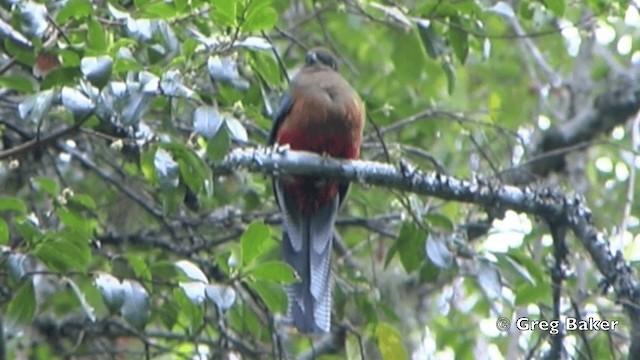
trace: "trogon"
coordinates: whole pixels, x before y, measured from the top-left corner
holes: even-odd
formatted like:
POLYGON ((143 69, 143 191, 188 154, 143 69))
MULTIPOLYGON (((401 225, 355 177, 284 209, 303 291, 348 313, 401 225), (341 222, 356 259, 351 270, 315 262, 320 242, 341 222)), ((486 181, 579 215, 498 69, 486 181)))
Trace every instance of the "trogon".
MULTIPOLYGON (((283 233, 282 250, 284 259, 295 269, 299 276, 299 281, 288 288, 289 303, 288 318, 301 332, 330 332, 332 293, 330 277, 331 271, 331 259, 334 225, 337 213, 348 192, 348 183, 308 176, 286 176, 273 179, 273 187, 276 201, 283 214, 283 233)), ((290 149, 309 151, 336 158, 359 159, 365 116, 364 106, 358 94, 338 72, 337 61, 332 53, 322 48, 314 48, 307 53, 304 65, 292 80, 288 92, 284 95, 278 108, 274 114, 274 121, 269 140, 270 144, 289 145, 290 149)))

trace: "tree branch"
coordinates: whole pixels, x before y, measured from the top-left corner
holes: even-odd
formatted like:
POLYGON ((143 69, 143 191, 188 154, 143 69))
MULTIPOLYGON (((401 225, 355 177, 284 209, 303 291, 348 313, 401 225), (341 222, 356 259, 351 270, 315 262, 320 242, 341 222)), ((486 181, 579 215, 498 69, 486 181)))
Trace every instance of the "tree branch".
POLYGON ((74 134, 78 131, 81 127, 91 116, 87 116, 71 125, 55 131, 48 135, 41 138, 32 138, 31 140, 5 150, 0 151, 0 160, 6 159, 11 157, 18 156, 33 150, 38 147, 44 147, 49 145, 58 140, 74 134))
POLYGON ((306 352, 300 355, 295 359, 299 360, 312 360, 317 358, 322 355, 335 353, 344 347, 345 340, 347 335, 347 330, 346 326, 340 326, 334 331, 326 336, 322 338, 322 340, 315 344, 313 344, 312 348, 306 352))
MULTIPOLYGON (((214 168, 214 174, 220 175, 229 173, 238 168, 277 175, 309 175, 380 186, 397 190, 436 197, 441 199, 476 204, 484 207, 494 214, 501 214, 508 209, 540 217, 559 226, 567 226, 580 241, 605 279, 607 287, 612 286, 630 320, 632 329, 640 329, 640 296, 638 292, 638 280, 629 265, 623 258, 620 252, 612 253, 607 238, 593 226, 591 211, 578 196, 562 194, 559 190, 522 188, 510 185, 505 185, 494 180, 475 177, 470 180, 462 180, 437 173, 420 171, 403 162, 397 167, 375 162, 339 160, 320 156, 313 153, 289 150, 287 146, 278 148, 246 149, 237 149, 231 152, 222 163, 214 168)), ((636 343, 640 348, 640 333, 633 332, 632 337, 632 348, 636 343)))
MULTIPOLYGON (((35 318, 34 324, 36 329, 41 333, 52 339, 58 340, 62 338, 75 339, 81 337, 89 339, 102 338, 115 339, 121 337, 131 337, 136 338, 146 345, 162 350, 168 351, 171 347, 153 340, 154 339, 161 339, 167 342, 190 342, 196 344, 203 344, 215 349, 219 348, 219 342, 215 338, 200 336, 195 336, 174 332, 170 332, 152 329, 140 332, 130 326, 126 323, 116 319, 108 318, 94 322, 81 318, 69 318, 62 320, 58 320, 48 317, 35 318)), ((263 352, 249 347, 241 341, 226 333, 221 335, 231 343, 231 348, 237 350, 251 358, 260 358, 259 354, 263 352)))
POLYGON ((550 172, 563 170, 565 166, 565 156, 567 152, 561 151, 552 156, 541 156, 550 155, 555 151, 567 148, 575 147, 575 151, 584 149, 598 136, 611 132, 616 126, 624 124, 636 113, 640 110, 640 83, 638 79, 640 75, 637 70, 627 72, 619 77, 618 81, 605 92, 596 97, 591 106, 579 112, 570 120, 556 127, 552 127, 545 132, 535 146, 533 154, 536 159, 532 161, 524 168, 517 168, 510 171, 505 171, 503 177, 508 183, 517 184, 529 184, 537 178, 546 176, 550 172), (576 146, 581 144, 585 146, 576 146))

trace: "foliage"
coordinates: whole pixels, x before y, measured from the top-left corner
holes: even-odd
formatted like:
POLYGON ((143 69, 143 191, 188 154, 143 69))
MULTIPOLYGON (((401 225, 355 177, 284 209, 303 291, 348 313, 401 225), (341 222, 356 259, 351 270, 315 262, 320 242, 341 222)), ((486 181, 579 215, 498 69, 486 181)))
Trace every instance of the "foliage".
MULTIPOLYGON (((283 349, 296 355, 315 353, 305 335, 278 330, 287 307, 284 285, 296 281, 296 274, 279 258, 280 220, 268 176, 242 172, 221 176, 214 170, 233 146, 264 146, 271 123, 268 117, 288 83, 286 71, 294 72, 309 47, 323 45, 339 53, 341 71, 361 95, 369 112, 362 158, 396 164, 402 159, 419 167, 465 178, 484 176, 498 179, 503 171, 527 163, 535 154, 536 139, 549 127, 567 122, 586 108, 628 62, 637 61, 640 18, 636 5, 621 1, 588 1, 580 6, 565 0, 501 2, 428 0, 415 2, 242 0, 103 1, 71 0, 55 2, 5 1, 0 12, 3 41, 0 76, 2 151, 0 165, 0 294, 7 358, 60 358, 95 355, 182 358, 237 356, 244 358, 284 357, 283 349), (55 333, 55 337, 29 339, 26 332, 55 333)), ((546 226, 516 213, 495 214, 473 206, 355 185, 338 222, 340 252, 334 256, 335 291, 334 320, 343 337, 340 346, 318 347, 323 358, 382 358, 475 358, 488 352, 493 359, 549 351, 549 333, 542 331, 497 332, 497 317, 553 318, 552 274, 554 251, 546 226)), ((594 141, 561 172, 545 178, 545 185, 583 193, 594 211, 595 223, 606 232, 617 232, 615 245, 629 261, 637 261, 638 206, 632 202, 639 190, 633 187, 639 136, 620 125, 606 141, 594 141)), ((571 242, 560 309, 562 316, 596 317, 621 322, 615 333, 626 334, 631 326, 611 294, 602 293, 599 274, 576 242, 571 242)), ((606 332, 567 333, 564 347, 569 357, 621 358, 629 344, 606 332)))

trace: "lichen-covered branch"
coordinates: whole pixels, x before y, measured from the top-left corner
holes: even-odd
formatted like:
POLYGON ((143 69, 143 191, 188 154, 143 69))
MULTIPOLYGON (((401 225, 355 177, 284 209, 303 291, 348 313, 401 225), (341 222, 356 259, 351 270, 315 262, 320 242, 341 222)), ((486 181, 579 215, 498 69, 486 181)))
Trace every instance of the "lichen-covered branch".
MULTIPOLYGON (((567 226, 579 240, 604 278, 607 285, 612 287, 629 316, 632 329, 640 328, 634 321, 640 318, 638 279, 620 253, 612 253, 606 237, 593 226, 592 213, 579 196, 565 194, 555 189, 537 189, 507 185, 491 179, 473 178, 469 180, 463 180, 433 172, 423 172, 404 162, 396 166, 376 162, 339 160, 320 156, 313 153, 288 150, 287 146, 277 148, 259 148, 237 149, 231 152, 223 162, 213 170, 215 174, 224 174, 240 168, 276 175, 309 175, 344 180, 436 197, 442 199, 476 204, 484 207, 497 214, 510 210, 537 216, 559 226, 567 226)), ((640 342, 640 336, 632 335, 632 347, 640 342)))

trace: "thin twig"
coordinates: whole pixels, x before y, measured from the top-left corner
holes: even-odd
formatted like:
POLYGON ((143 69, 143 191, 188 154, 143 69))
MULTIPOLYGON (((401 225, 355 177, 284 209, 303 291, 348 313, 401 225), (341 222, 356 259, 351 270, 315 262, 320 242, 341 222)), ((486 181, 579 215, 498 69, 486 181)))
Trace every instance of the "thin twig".
MULTIPOLYGON (((517 35, 518 35, 521 42, 531 55, 540 68, 544 71, 552 87, 559 87, 562 83, 562 77, 558 75, 549 64, 533 41, 530 36, 524 36, 526 35, 524 30, 518 21, 516 17, 506 17, 517 35)), ((555 32, 560 32, 556 28, 555 32)))
MULTIPOLYGON (((629 220, 634 202, 636 170, 636 163, 637 155, 632 154, 628 162, 629 172, 629 176, 627 186, 626 196, 622 219, 618 235, 620 244, 623 244, 623 239, 628 227, 629 220)), ((636 115, 631 125, 631 147, 635 150, 640 150, 640 110, 636 115)))
POLYGON ((0 160, 22 155, 38 147, 45 147, 65 137, 75 134, 90 117, 91 116, 85 116, 82 120, 78 121, 72 125, 54 132, 44 137, 36 138, 16 146, 0 152, 0 160))
POLYGON ((175 236, 175 231, 168 222, 161 210, 156 208, 132 190, 125 186, 122 182, 115 179, 109 174, 87 157, 74 148, 62 142, 59 142, 55 145, 62 151, 69 153, 72 157, 78 161, 84 166, 90 169, 94 172, 101 178, 118 189, 121 192, 143 208, 147 212, 163 224, 172 236, 175 236))

